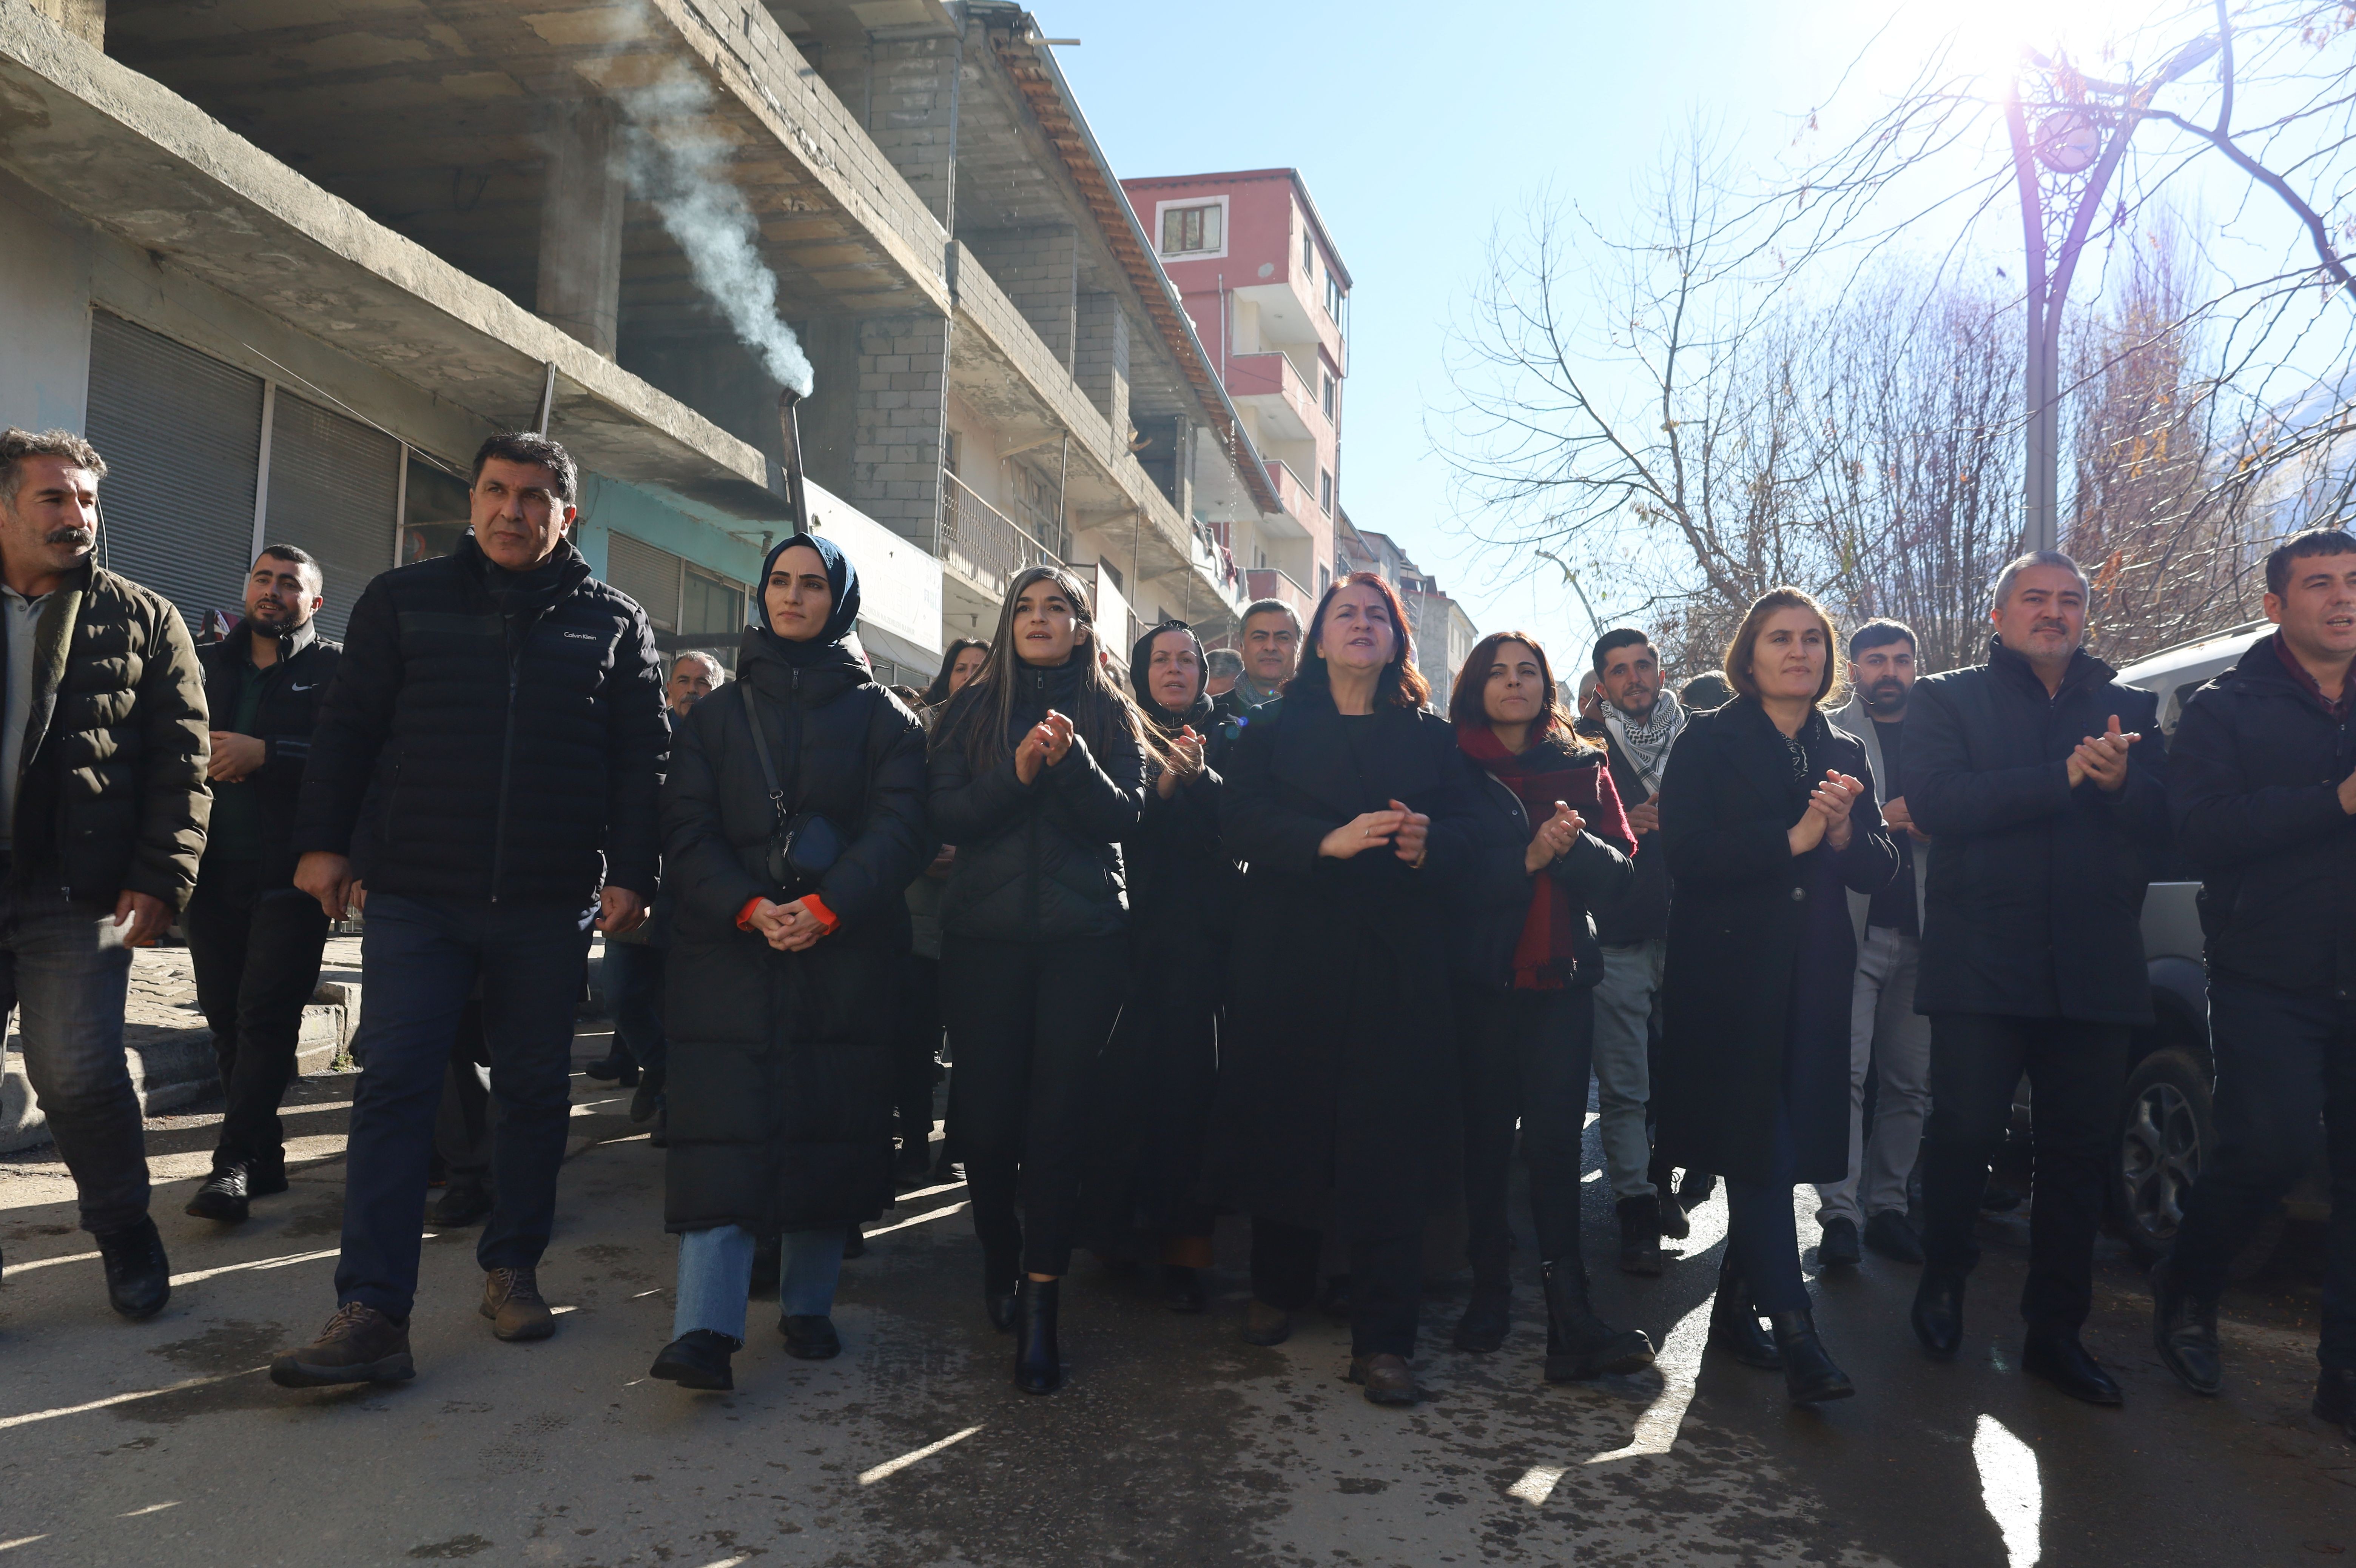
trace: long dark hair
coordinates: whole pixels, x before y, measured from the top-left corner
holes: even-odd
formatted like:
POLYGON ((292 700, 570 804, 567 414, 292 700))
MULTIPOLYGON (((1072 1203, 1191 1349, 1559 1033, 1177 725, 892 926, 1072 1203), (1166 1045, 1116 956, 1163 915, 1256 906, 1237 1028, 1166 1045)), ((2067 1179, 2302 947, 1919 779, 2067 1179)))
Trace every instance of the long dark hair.
POLYGON ((1521 630, 1489 634, 1475 645, 1454 680, 1447 716, 1459 729, 1493 726, 1485 707, 1485 688, 1499 649, 1507 643, 1517 643, 1529 647, 1537 665, 1545 693, 1544 703, 1531 727, 1531 741, 1553 738, 1572 752, 1597 747, 1595 742, 1576 731, 1571 714, 1564 705, 1547 655, 1538 640, 1521 630))
POLYGON ((1078 580, 1059 567, 1043 564, 1027 569, 1016 577, 1006 593, 983 669, 958 692, 932 737, 933 748, 959 747, 977 773, 992 767, 1013 749, 1010 739, 1021 659, 1013 645, 1016 608, 1024 592, 1037 582, 1047 581, 1070 603, 1080 633, 1072 656, 1080 667, 1071 718, 1076 731, 1092 751, 1100 752, 1114 735, 1127 735, 1151 756, 1164 756, 1164 750, 1129 694, 1114 682, 1106 669, 1089 602, 1078 580))
POLYGON ((991 645, 987 640, 977 637, 953 638, 944 651, 942 662, 936 676, 922 695, 923 706, 935 708, 947 701, 951 695, 949 684, 954 668, 962 653, 969 649, 981 649, 987 655, 991 645))
POLYGON ((1416 667, 1411 631, 1397 592, 1386 580, 1374 572, 1359 571, 1336 579, 1320 598, 1303 635, 1298 670, 1283 688, 1285 695, 1316 696, 1331 702, 1330 675, 1318 645, 1323 622, 1336 595, 1345 588, 1365 584, 1375 588, 1387 609, 1395 636, 1394 655, 1378 677, 1376 703, 1419 709, 1430 700, 1430 685, 1416 667))

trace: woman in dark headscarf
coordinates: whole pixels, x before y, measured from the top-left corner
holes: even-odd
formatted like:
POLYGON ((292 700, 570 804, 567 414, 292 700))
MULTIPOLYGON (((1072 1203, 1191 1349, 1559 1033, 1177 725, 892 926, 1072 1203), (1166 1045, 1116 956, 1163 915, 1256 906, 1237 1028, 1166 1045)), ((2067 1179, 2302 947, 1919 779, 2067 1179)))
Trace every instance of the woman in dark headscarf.
POLYGON ((1106 1061, 1106 1093, 1096 1128, 1101 1147, 1092 1165, 1088 1212, 1103 1250, 1121 1251, 1133 1234, 1148 1237, 1159 1250, 1166 1303, 1176 1311, 1200 1312, 1206 1302, 1199 1271, 1210 1265, 1213 1215, 1201 1192, 1204 1152, 1215 1088, 1226 929, 1239 875, 1221 843, 1217 814, 1224 740, 1206 686, 1206 661, 1193 630, 1174 619, 1150 629, 1132 649, 1129 676, 1141 709, 1162 741, 1168 760, 1150 759, 1142 821, 1124 845, 1129 874, 1132 988, 1106 1061))
POLYGON ((756 1237, 784 1232, 780 1328, 788 1355, 824 1360, 841 1349, 830 1313, 847 1231, 893 1200, 889 1042, 894 988, 910 937, 903 891, 928 857, 922 726, 872 677, 849 639, 860 603, 856 571, 830 540, 798 533, 768 553, 754 622, 740 645, 737 679, 680 721, 662 799, 666 890, 677 901, 668 979, 669 1109, 666 1228, 681 1235, 674 1339, 650 1373, 699 1390, 733 1388, 729 1357, 742 1343, 756 1237))

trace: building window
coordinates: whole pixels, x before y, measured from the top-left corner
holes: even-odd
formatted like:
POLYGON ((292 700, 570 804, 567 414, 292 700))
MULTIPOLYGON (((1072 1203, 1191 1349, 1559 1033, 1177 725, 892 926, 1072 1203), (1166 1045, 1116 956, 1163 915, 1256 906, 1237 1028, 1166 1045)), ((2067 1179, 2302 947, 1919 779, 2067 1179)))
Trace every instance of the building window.
POLYGON ((961 457, 962 439, 960 433, 953 430, 947 432, 944 449, 944 467, 949 475, 961 477, 961 457))
POLYGON ((1329 316, 1338 325, 1342 309, 1343 294, 1338 278, 1329 270, 1325 278, 1325 308, 1329 316))
POLYGON ((1336 417, 1336 383, 1332 374, 1322 374, 1322 410, 1330 422, 1336 417))
POLYGON ((1333 509, 1333 475, 1329 470, 1320 469, 1320 501, 1321 510, 1330 515, 1333 509))
POLYGON ((1223 249, 1223 214, 1219 204, 1201 206, 1166 208, 1162 214, 1162 252, 1172 255, 1223 249))
POLYGON ((1301 264, 1305 275, 1313 280, 1315 273, 1315 261, 1312 236, 1304 223, 1301 233, 1301 264))
POLYGON ((1329 565, 1321 563, 1318 570, 1319 584, 1319 592, 1321 596, 1330 589, 1332 581, 1332 571, 1329 565))

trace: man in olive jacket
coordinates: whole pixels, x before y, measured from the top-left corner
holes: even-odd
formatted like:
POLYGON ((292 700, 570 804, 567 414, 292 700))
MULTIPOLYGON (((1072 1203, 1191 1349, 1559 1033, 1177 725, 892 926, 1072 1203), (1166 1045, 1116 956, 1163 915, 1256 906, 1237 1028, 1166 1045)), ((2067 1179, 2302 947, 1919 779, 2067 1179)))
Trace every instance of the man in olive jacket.
POLYGON ((2169 835, 2154 698, 2115 682, 2110 667, 2083 651, 2088 581, 2068 555, 2042 550, 2014 560, 1997 580, 1990 613, 1996 630, 1987 664, 1919 680, 1914 688, 1902 763, 1903 797, 1930 846, 1915 1008, 1932 1019, 1932 1111, 1922 1169, 1925 1268, 1912 1317, 1916 1333, 1933 1356, 1951 1357, 1961 1348, 1964 1281, 1978 1257, 1974 1235, 1978 1204, 2023 1072, 2031 1083, 2036 1160, 2023 1369, 2092 1403, 2120 1403, 2119 1389, 2078 1338, 2092 1304, 2092 1263, 2131 1029, 2152 1017, 2138 920, 2149 877, 2147 857, 2164 848, 2169 835))
POLYGON ((22 1002, 25 1069, 61 1156, 75 1180, 83 1227, 98 1238, 111 1304, 126 1317, 152 1317, 169 1297, 169 1264, 151 1218, 141 1109, 123 1055, 123 1016, 133 947, 150 944, 185 904, 196 878, 209 816, 207 713, 195 647, 177 610, 160 595, 94 565, 98 487, 107 465, 85 440, 70 432, 10 430, 0 435, 0 656, 5 667, 5 716, 0 716, 0 1016, 22 1002))

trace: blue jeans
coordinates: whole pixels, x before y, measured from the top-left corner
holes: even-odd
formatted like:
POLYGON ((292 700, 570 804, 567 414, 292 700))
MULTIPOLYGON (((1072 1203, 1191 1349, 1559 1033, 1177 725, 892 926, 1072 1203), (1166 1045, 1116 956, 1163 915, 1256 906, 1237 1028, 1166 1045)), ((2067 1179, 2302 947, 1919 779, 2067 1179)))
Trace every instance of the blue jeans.
MULTIPOLYGON (((743 1347, 755 1244, 755 1233, 740 1226, 727 1225, 680 1233, 673 1338, 701 1328, 718 1333, 743 1347)), ((780 1285, 780 1311, 785 1316, 830 1316, 846 1239, 842 1227, 785 1232, 780 1285)))
POLYGON ((569 1075, 575 1008, 584 982, 592 909, 374 894, 369 899, 363 944, 365 1012, 351 1049, 361 1068, 349 1122, 342 1252, 336 1279, 339 1303, 361 1302, 397 1319, 407 1319, 415 1288, 428 1160, 445 1074, 461 1014, 478 978, 493 1098, 495 1208, 477 1245, 482 1267, 535 1268, 552 1229, 556 1187, 571 1113, 569 1075))
POLYGON ((2326 1368, 2356 1369, 2356 1004, 2235 980, 2212 979, 2209 987, 2210 1019, 2216 1063, 2215 1126, 2218 1136, 2192 1190, 2169 1265, 2171 1283, 2199 1297, 2214 1300, 2225 1285, 2229 1265, 2252 1224, 2320 1159, 2328 1163, 2331 1201, 2319 1359, 2326 1368))
POLYGON ((643 1072, 655 1075, 659 1084, 667 1059, 667 1039, 662 1014, 666 949, 641 943, 609 941, 605 944, 601 974, 602 987, 619 1042, 643 1072))
POLYGON ((20 1008, 24 1071, 60 1157, 75 1181, 83 1230, 102 1235, 138 1224, 148 1217, 149 1190, 142 1114, 124 1056, 123 1022, 131 955, 110 913, 80 912, 54 892, 0 887, 0 1029, 10 1008, 20 1008))

